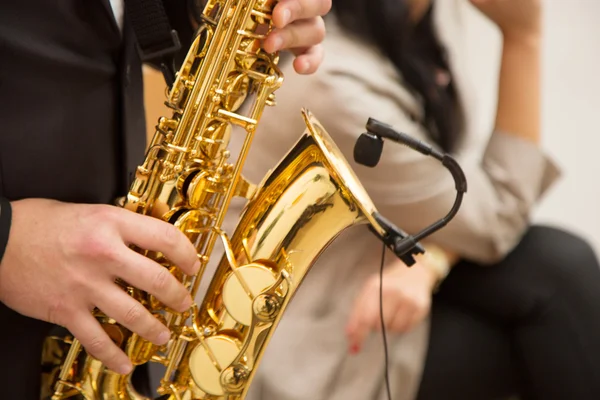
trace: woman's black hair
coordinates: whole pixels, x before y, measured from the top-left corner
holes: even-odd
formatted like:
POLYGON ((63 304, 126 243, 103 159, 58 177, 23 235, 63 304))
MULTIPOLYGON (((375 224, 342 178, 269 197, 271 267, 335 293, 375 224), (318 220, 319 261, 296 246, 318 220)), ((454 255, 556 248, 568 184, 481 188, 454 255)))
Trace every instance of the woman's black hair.
POLYGON ((406 0, 334 0, 332 11, 341 27, 349 34, 357 36, 374 44, 398 69, 404 82, 423 103, 425 114, 424 126, 432 140, 438 144, 445 151, 454 151, 461 140, 464 120, 459 98, 451 73, 445 50, 437 37, 433 22, 433 4, 425 15, 416 23, 411 20, 409 6, 406 0), (449 78, 444 82, 439 82, 444 73, 449 78))

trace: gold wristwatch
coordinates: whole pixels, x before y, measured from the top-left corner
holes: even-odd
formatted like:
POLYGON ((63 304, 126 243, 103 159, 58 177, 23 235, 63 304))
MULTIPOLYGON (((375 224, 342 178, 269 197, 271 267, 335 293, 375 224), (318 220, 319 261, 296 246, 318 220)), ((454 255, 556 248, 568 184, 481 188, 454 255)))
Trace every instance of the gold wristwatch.
POLYGON ((453 263, 448 256, 446 252, 436 245, 424 245, 425 253, 421 256, 423 265, 431 270, 437 275, 437 280, 434 288, 434 292, 437 292, 439 286, 447 276, 449 273, 453 263))

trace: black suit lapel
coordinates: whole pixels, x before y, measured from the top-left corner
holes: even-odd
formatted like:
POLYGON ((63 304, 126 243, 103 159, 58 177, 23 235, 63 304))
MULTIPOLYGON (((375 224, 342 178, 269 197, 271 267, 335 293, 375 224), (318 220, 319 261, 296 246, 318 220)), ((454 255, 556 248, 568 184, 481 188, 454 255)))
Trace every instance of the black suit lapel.
POLYGON ((116 33, 120 35, 120 31, 111 5, 109 0, 99 0, 102 4, 108 18, 110 20, 111 26, 116 33))

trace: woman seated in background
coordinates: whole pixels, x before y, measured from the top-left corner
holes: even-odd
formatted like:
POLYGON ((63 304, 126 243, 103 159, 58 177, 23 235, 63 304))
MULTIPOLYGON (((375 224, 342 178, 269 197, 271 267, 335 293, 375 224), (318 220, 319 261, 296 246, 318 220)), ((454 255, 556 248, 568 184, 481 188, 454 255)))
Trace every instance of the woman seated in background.
MULTIPOLYGON (((450 224, 423 243, 428 251, 412 269, 388 255, 383 280, 383 312, 388 334, 389 372, 393 400, 475 400, 498 399, 518 394, 521 399, 600 400, 600 267, 591 247, 580 238, 558 229, 530 225, 531 210, 559 175, 555 166, 540 149, 540 82, 541 0, 471 0, 472 4, 498 25, 504 38, 495 129, 481 155, 465 135, 466 110, 470 109, 456 78, 461 71, 449 67, 457 60, 448 60, 442 43, 448 38, 438 38, 432 16, 434 3, 426 0, 336 0, 326 22, 325 61, 316 74, 302 77, 285 65, 286 82, 277 93, 278 106, 265 112, 245 167, 245 175, 256 181, 275 165, 305 129, 299 111, 304 106, 315 114, 340 148, 381 213, 412 234, 446 214, 456 195, 452 177, 440 163, 405 147, 388 142, 378 166, 371 169, 353 163, 353 147, 370 116, 456 155, 466 173, 469 189, 459 213, 450 224)), ((379 312, 379 273, 382 244, 366 229, 352 229, 336 241, 320 258, 293 299, 266 352, 252 389, 252 400, 377 400, 386 398, 384 361, 379 312)))

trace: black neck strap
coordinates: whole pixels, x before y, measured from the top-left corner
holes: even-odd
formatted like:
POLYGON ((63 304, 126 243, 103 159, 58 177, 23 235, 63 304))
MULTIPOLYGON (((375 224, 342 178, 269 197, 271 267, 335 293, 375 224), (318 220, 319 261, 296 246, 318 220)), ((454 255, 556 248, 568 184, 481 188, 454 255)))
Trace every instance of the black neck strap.
POLYGON ((153 62, 160 65, 166 80, 170 87, 173 83, 175 74, 173 62, 174 57, 181 48, 180 40, 176 31, 172 28, 168 17, 164 7, 163 0, 125 0, 125 7, 128 18, 133 28, 137 43, 137 47, 140 57, 143 62, 153 62))

